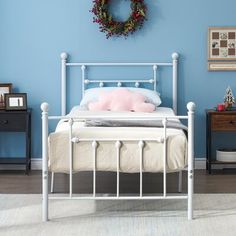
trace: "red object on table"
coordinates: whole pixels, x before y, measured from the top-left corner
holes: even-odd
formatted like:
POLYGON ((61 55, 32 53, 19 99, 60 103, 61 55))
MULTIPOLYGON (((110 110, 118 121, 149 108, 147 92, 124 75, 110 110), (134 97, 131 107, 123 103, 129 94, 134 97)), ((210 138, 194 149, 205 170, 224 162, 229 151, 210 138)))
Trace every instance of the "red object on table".
POLYGON ((225 109, 225 104, 218 104, 217 107, 217 111, 224 111, 225 109))

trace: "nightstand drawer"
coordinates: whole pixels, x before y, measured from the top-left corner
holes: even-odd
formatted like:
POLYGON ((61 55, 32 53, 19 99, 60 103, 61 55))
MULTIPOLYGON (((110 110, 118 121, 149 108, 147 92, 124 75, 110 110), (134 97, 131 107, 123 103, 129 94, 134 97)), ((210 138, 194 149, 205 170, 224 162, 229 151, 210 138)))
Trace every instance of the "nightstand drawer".
POLYGON ((1 114, 0 117, 0 131, 15 131, 17 132, 22 131, 22 132, 26 130, 27 118, 27 114, 16 114, 18 115, 12 114, 1 114))
POLYGON ((236 115, 222 115, 218 114, 220 115, 212 115, 211 120, 211 127, 212 131, 236 131, 236 115))

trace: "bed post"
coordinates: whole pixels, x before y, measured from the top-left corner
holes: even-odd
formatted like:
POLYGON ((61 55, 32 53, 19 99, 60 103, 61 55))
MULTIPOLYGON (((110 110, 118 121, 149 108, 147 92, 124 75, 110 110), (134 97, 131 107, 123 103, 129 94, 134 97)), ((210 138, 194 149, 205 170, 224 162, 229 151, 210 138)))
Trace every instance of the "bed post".
MULTIPOLYGON (((82 78, 82 99, 84 97, 85 91, 85 72, 86 66, 84 65, 81 66, 82 78)), ((101 83, 102 84, 101 82, 99 85, 99 87, 101 83)))
POLYGON ((43 103, 41 104, 42 116, 42 202, 42 219, 44 222, 48 221, 48 110, 49 106, 47 103, 43 103))
POLYGON ((66 60, 68 56, 67 53, 63 52, 62 54, 61 52, 61 114, 62 116, 66 115, 66 60))
POLYGON ((176 115, 177 115, 177 93, 178 89, 177 87, 178 71, 178 61, 179 55, 178 53, 174 53, 172 54, 173 66, 173 106, 172 104, 173 108, 173 109, 176 115))
MULTIPOLYGON (((173 109, 176 115, 177 115, 178 111, 178 106, 177 102, 178 96, 177 98, 178 93, 178 89, 177 85, 178 81, 178 62, 179 54, 175 52, 175 53, 172 54, 172 58, 173 64, 172 62, 173 70, 173 88, 172 94, 173 98, 172 97, 173 101, 173 109)), ((182 171, 179 171, 178 176, 178 192, 182 192, 182 171)))
POLYGON ((192 220, 193 218, 193 197, 194 171, 193 163, 194 159, 194 119, 195 105, 193 102, 189 102, 187 105, 188 113, 188 220, 192 220))

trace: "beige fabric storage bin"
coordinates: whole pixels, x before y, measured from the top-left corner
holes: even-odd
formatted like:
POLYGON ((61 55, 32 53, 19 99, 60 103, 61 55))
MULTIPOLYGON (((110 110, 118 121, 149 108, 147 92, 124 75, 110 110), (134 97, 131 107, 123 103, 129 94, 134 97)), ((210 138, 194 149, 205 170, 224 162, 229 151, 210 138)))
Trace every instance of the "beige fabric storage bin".
POLYGON ((236 162, 236 149, 218 149, 216 152, 216 159, 217 161, 232 162, 236 162))

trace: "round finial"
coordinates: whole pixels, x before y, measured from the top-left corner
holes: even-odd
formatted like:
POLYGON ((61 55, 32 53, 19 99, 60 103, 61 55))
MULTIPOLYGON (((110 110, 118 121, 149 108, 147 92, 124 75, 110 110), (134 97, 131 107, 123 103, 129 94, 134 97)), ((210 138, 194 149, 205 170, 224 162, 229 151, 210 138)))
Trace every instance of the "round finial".
POLYGON ((173 60, 177 60, 179 58, 179 54, 175 52, 175 53, 172 54, 172 58, 173 60))
POLYGON ((48 103, 45 103, 45 102, 41 104, 41 110, 44 112, 48 112, 49 108, 49 107, 48 103))
POLYGON ((115 146, 117 147, 115 148, 120 148, 121 146, 121 142, 120 141, 116 141, 115 146))
POLYGON ((95 148, 97 148, 98 144, 96 141, 93 141, 92 143, 92 147, 95 148))
POLYGON ((165 117, 162 121, 163 126, 166 126, 167 124, 167 119, 165 117))
POLYGON ((117 84, 118 87, 121 87, 122 85, 121 81, 120 83, 119 81, 117 84))
POLYGON ((144 146, 144 141, 139 141, 138 146, 141 148, 145 147, 144 146))
POLYGON ((157 70, 157 65, 154 65, 153 68, 154 71, 157 70))
POLYGON ((149 83, 153 84, 151 83, 154 83, 154 81, 155 80, 151 79, 150 78, 149 83))
POLYGON ((82 65, 81 68, 82 71, 84 71, 86 67, 84 66, 86 65, 82 65))
POLYGON ((62 60, 66 60, 68 56, 69 55, 65 52, 61 53, 61 58, 62 60))
POLYGON ((137 83, 136 81, 135 86, 137 89, 140 85, 140 83, 138 82, 137 83))
POLYGON ((70 126, 72 126, 74 122, 72 118, 70 118, 68 123, 69 123, 70 126))
POLYGON ((99 87, 103 87, 104 85, 103 81, 102 83, 101 81, 99 84, 99 87))
POLYGON ((73 137, 71 141, 74 143, 79 143, 79 138, 77 137, 73 137))
POLYGON ((196 106, 195 103, 191 102, 190 101, 187 105, 187 109, 190 111, 195 111, 196 106))
POLYGON ((85 80, 84 81, 85 84, 89 84, 91 82, 87 79, 85 80))

